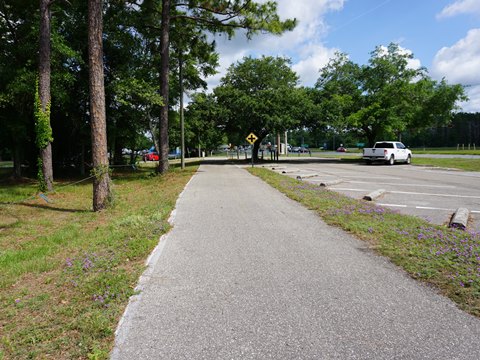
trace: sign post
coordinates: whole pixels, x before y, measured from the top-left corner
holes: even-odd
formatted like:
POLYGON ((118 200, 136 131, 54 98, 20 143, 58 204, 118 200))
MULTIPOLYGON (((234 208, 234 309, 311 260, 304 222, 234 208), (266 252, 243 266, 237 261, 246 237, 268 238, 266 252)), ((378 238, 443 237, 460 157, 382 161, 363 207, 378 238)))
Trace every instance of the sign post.
MULTIPOLYGON (((246 139, 251 145, 255 145, 254 144, 258 139, 258 138, 253 132, 249 134, 246 139)), ((252 168, 254 167, 253 156, 253 147, 252 150, 251 158, 252 164, 252 168)))

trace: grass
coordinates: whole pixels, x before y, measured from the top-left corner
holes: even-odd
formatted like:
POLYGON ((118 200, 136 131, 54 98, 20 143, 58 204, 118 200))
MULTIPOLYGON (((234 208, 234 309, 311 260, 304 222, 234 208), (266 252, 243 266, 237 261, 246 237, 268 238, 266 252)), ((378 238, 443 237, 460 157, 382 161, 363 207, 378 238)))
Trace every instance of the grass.
POLYGON ((369 243, 371 247, 405 270, 414 278, 434 286, 458 304, 460 308, 476 316, 480 316, 480 233, 474 233, 433 225, 417 217, 403 215, 367 202, 356 200, 315 185, 303 182, 277 174, 269 170, 257 167, 248 170, 299 203, 315 211, 329 224, 340 228, 369 243))
POLYGON ((425 147, 419 148, 411 148, 412 152, 415 154, 437 154, 460 155, 480 155, 480 148, 476 147, 475 151, 472 146, 469 151, 468 147, 462 148, 463 147, 455 148, 423 148, 425 147))
POLYGON ((92 213, 92 184, 88 182, 62 187, 62 183, 55 183, 57 192, 48 195, 51 204, 38 197, 31 197, 35 192, 35 182, 0 186, 0 307, 0 359, 39 359, 50 358, 107 359, 113 343, 115 328, 141 273, 144 269, 145 260, 157 243, 160 236, 170 229, 167 219, 175 204, 178 196, 198 166, 192 163, 183 171, 173 170, 164 176, 153 176, 151 169, 114 173, 113 179, 115 198, 115 205, 106 211, 92 213))
POLYGON ((467 171, 480 171, 480 159, 474 159, 454 158, 450 159, 430 158, 419 158, 417 157, 412 160, 412 164, 415 165, 428 166, 444 168, 457 169, 467 171))

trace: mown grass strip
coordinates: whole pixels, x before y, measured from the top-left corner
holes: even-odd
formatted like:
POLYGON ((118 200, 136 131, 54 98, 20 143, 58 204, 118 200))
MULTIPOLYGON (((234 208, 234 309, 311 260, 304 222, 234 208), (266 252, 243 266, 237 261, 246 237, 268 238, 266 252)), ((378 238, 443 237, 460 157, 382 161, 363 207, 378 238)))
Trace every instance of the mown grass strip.
POLYGON ((366 241, 379 253, 390 258, 393 262, 403 268, 414 278, 435 286, 444 294, 457 303, 459 307, 472 314, 480 317, 480 233, 467 232, 433 225, 420 218, 400 214, 394 211, 380 207, 374 204, 350 198, 316 185, 303 182, 258 167, 248 170, 291 198, 317 212, 326 223, 341 228, 366 241))
POLYGON ((469 151, 468 147, 464 148, 463 150, 461 146, 459 149, 455 148, 411 148, 412 152, 415 154, 437 154, 460 155, 480 155, 480 149, 477 147, 474 151, 473 149, 473 145, 469 151))
POLYGON ((412 160, 412 164, 414 165, 429 166, 442 168, 457 169, 465 171, 480 171, 480 159, 450 158, 447 159, 443 158, 419 158, 417 157, 412 160))
POLYGON ((46 358, 107 359, 113 343, 115 328, 141 273, 144 269, 144 262, 158 242, 159 237, 169 229, 168 217, 174 207, 179 194, 197 169, 197 165, 192 164, 184 171, 173 170, 164 176, 155 176, 150 169, 114 173, 115 206, 99 213, 91 212, 92 192, 92 183, 84 183, 63 189, 49 195, 53 202, 49 204, 38 198, 19 204, 10 204, 35 191, 31 184, 0 186, 0 219, 11 219, 0 222, 0 355, 0 359, 42 359, 46 358))

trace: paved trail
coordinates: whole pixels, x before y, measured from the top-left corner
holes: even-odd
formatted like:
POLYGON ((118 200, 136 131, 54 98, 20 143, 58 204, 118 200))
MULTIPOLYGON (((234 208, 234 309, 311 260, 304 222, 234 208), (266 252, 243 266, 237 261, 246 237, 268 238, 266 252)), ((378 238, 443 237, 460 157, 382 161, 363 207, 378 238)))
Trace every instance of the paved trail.
POLYGON ((453 303, 411 279, 384 259, 371 253, 364 244, 341 231, 326 225, 316 216, 235 165, 202 165, 178 201, 173 229, 163 241, 141 283, 142 293, 131 302, 118 332, 112 359, 450 359, 480 359, 480 320, 461 312, 453 303))

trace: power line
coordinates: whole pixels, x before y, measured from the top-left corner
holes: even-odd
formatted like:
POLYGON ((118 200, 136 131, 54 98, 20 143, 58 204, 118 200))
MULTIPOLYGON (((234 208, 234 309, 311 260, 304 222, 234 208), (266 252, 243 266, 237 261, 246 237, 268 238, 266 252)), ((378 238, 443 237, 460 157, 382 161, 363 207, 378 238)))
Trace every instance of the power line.
POLYGON ((341 29, 349 25, 359 19, 373 12, 379 8, 385 5, 391 1, 392 0, 386 0, 378 5, 354 17, 345 23, 339 26, 340 27, 333 28, 331 32, 333 32, 341 29))

